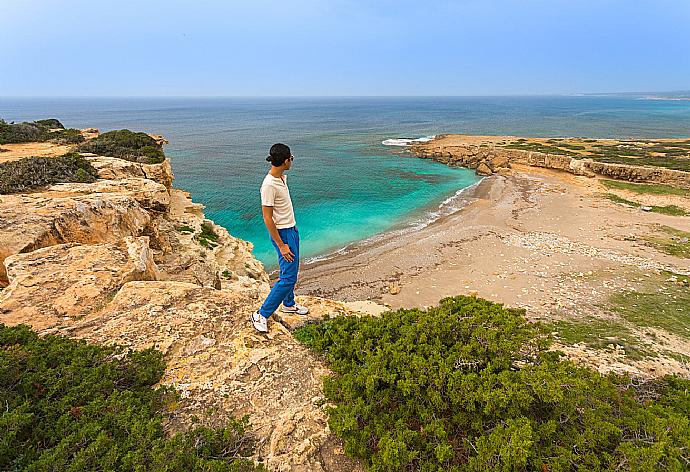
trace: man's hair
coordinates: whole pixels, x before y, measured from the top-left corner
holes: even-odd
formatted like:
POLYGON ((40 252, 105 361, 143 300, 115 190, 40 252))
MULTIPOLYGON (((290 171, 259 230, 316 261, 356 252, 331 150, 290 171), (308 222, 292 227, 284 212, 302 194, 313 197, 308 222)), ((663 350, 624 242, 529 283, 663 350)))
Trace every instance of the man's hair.
POLYGON ((266 161, 271 162, 272 166, 278 167, 282 165, 291 155, 291 149, 286 145, 281 143, 277 143, 272 145, 269 152, 269 155, 266 159, 266 161))

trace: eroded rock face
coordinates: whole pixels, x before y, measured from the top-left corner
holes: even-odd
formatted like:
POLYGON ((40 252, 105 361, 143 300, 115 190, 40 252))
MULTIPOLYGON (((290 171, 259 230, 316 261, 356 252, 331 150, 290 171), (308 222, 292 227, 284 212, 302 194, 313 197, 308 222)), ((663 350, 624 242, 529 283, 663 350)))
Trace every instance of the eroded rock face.
MULTIPOLYGON (((168 363, 162 382, 173 386, 180 392, 183 399, 169 427, 176 431, 190 426, 192 415, 200 415, 208 426, 222 426, 230 417, 248 415, 259 442, 256 459, 263 462, 272 470, 291 471, 295 470, 314 471, 324 470, 322 461, 323 445, 329 435, 326 416, 322 407, 322 378, 329 373, 323 361, 295 340, 287 329, 277 322, 269 320, 269 332, 265 335, 257 333, 249 322, 250 313, 263 301, 251 293, 232 290, 218 290, 182 282, 159 281, 155 282, 131 282, 125 285, 105 308, 72 325, 62 332, 97 343, 114 343, 140 349, 154 346, 163 352, 168 363)), ((300 302, 309 305, 317 316, 349 312, 344 305, 310 298, 300 298, 300 302)), ((345 457, 332 447, 330 454, 345 457)))
POLYGON ((176 189, 172 189, 170 210, 161 224, 160 232, 166 234, 171 248, 169 252, 160 255, 157 261, 166 274, 169 280, 189 282, 209 287, 220 288, 250 288, 256 291, 257 296, 267 294, 269 288, 267 275, 262 265, 251 253, 253 248, 252 244, 230 235, 226 229, 205 218, 202 205, 192 202, 189 193, 176 189), (199 238, 204 224, 211 228, 218 239, 204 246, 199 238))
POLYGON ((259 442, 256 459, 277 471, 361 470, 358 464, 345 457, 335 438, 330 435, 322 406, 322 378, 329 373, 322 361, 295 340, 288 330, 324 316, 360 315, 383 308, 364 304, 352 306, 317 298, 298 298, 311 309, 310 316, 285 315, 271 320, 267 336, 254 331, 248 316, 259 307, 269 290, 268 276, 261 263, 252 256, 252 244, 229 235, 228 231, 205 218, 202 205, 194 203, 188 193, 173 188, 169 161, 151 166, 109 157, 88 156, 101 178, 92 184, 61 184, 30 194, 0 196, 0 281, 0 285, 7 285, 0 293, 0 322, 8 324, 28 323, 41 333, 59 333, 101 343, 115 343, 138 349, 154 346, 163 351, 168 366, 162 382, 174 386, 184 398, 167 427, 171 430, 185 429, 195 415, 211 426, 222 426, 229 418, 248 414, 259 442), (213 235, 212 239, 202 237, 202 228, 213 235))
POLYGON ((21 195, 0 195, 0 276, 0 285, 6 285, 8 281, 2 261, 10 255, 30 252, 40 248, 67 243, 96 244, 115 241, 128 236, 139 236, 148 234, 155 236, 157 229, 152 223, 152 217, 133 197, 114 193, 59 197, 37 193, 21 195))
POLYGON ((144 178, 152 180, 163 185, 168 189, 172 188, 172 184, 174 177, 169 159, 159 164, 143 164, 113 157, 99 156, 88 154, 82 154, 92 165, 97 170, 99 178, 114 180, 126 179, 131 177, 138 178, 144 178))
POLYGON ((26 323, 38 330, 44 330, 90 314, 102 308, 126 282, 137 280, 156 280, 157 272, 149 245, 148 237, 127 237, 115 243, 94 245, 62 244, 39 249, 29 253, 11 255, 4 262, 10 283, 0 294, 0 321, 6 324, 26 323))
POLYGON ((690 188, 690 173, 682 171, 658 167, 640 166, 599 162, 589 158, 575 158, 563 155, 491 146, 484 147, 473 144, 445 146, 438 146, 432 141, 426 144, 412 146, 411 151, 419 157, 426 158, 431 158, 442 163, 475 169, 479 175, 490 175, 494 173, 504 174, 513 163, 564 171, 577 175, 592 177, 599 175, 615 179, 636 182, 657 183, 670 185, 683 188, 690 188))
POLYGON ((86 195, 95 193, 100 194, 117 194, 132 197, 143 209, 163 213, 168 210, 170 202, 170 197, 168 189, 162 184, 146 178, 125 178, 117 180, 99 180, 93 183, 64 183, 50 186, 44 195, 49 196, 53 192, 64 195, 67 194, 76 196, 81 195, 86 195))

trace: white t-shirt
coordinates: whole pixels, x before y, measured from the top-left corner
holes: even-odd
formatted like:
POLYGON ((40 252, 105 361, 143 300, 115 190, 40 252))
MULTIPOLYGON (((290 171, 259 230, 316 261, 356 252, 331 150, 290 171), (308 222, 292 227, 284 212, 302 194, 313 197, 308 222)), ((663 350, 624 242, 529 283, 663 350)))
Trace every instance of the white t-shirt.
POLYGON ((269 206, 273 207, 273 219, 278 229, 290 228, 296 225, 293 209, 288 187, 286 181, 287 176, 283 175, 284 180, 273 176, 271 174, 267 174, 261 186, 261 202, 263 206, 269 206))

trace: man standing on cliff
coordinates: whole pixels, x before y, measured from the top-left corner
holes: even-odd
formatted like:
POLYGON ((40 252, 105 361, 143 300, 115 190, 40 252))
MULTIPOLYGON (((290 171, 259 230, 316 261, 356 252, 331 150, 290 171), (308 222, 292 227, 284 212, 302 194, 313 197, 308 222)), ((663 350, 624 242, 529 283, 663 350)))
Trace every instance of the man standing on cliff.
POLYGON ((272 243, 277 252, 280 271, 279 280, 273 287, 261 308, 252 314, 251 320, 255 329, 261 332, 268 332, 267 320, 282 302, 281 312, 305 315, 309 312, 306 307, 296 304, 294 297, 294 287, 297 280, 299 265, 299 238, 291 200, 284 172, 289 170, 294 159, 288 146, 284 144, 278 143, 272 146, 266 160, 271 163, 271 169, 264 179, 261 188, 261 199, 263 220, 270 235, 272 243))

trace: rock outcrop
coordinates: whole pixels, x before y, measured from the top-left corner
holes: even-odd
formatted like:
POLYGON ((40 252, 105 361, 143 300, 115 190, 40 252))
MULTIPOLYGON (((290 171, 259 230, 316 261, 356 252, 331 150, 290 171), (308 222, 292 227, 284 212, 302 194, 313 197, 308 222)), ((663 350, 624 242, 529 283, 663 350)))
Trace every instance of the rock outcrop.
POLYGON ((168 159, 159 164, 144 164, 125 160, 113 157, 99 156, 91 154, 81 154, 89 160, 93 167, 97 170, 99 178, 106 179, 122 179, 131 177, 138 178, 145 178, 164 185, 167 189, 171 188, 174 177, 170 163, 168 159))
POLYGON ((290 331, 307 321, 329 316, 356 315, 380 312, 383 307, 363 304, 347 304, 316 298, 299 298, 312 309, 308 317, 284 315, 270 322, 267 336, 255 332, 248 318, 269 291, 268 277, 261 263, 252 256, 252 244, 229 235, 228 231, 205 218, 202 205, 193 202, 188 193, 172 187, 173 175, 168 159, 160 164, 141 164, 110 157, 87 155, 100 177, 95 183, 63 183, 28 194, 0 195, 0 288, 0 324, 26 323, 42 333, 58 333, 100 343, 115 343, 138 349, 154 346, 163 352, 168 365, 162 382, 175 387, 182 397, 177 409, 170 414, 168 429, 174 431, 189 427, 196 416, 209 426, 220 426, 231 416, 249 415, 258 443, 256 458, 270 469, 283 471, 357 470, 359 465, 346 458, 329 432, 323 407, 322 378, 329 373, 325 363, 293 338, 290 331))
POLYGON ((66 324, 102 309, 126 282, 137 280, 157 280, 157 271, 148 242, 148 237, 126 237, 115 243, 85 245, 73 243, 51 246, 28 253, 10 256, 4 261, 11 284, 0 293, 0 313, 13 323, 26 323, 41 331, 54 328, 62 324, 66 324))
POLYGON ((511 149, 492 144, 481 144, 469 139, 467 143, 455 142, 451 145, 440 144, 448 136, 440 136, 436 140, 410 147, 411 152, 420 158, 430 158, 448 165, 460 166, 475 169, 478 175, 490 175, 496 173, 504 173, 514 164, 553 169, 590 177, 597 175, 609 178, 634 182, 665 184, 683 188, 690 188, 690 172, 658 167, 601 162, 585 157, 572 157, 564 155, 517 149, 511 149))
MULTIPOLYGON (((97 343, 115 343, 138 349, 155 347, 164 353, 169 363, 162 382, 175 387, 183 398, 168 427, 172 431, 188 428, 196 415, 208 426, 221 426, 228 418, 249 415, 255 435, 259 440, 256 458, 273 470, 290 471, 313 471, 326 470, 320 457, 326 455, 343 454, 328 444, 329 431, 323 407, 322 378, 329 373, 321 359, 295 340, 288 329, 278 322, 269 322, 269 334, 258 334, 247 321, 259 300, 253 293, 225 289, 219 290, 183 282, 150 282, 134 281, 125 285, 105 308, 65 328, 61 332, 97 343)), ((309 305, 314 317, 356 313, 342 304, 310 297, 298 297, 300 302, 309 305)))
MULTIPOLYGON (((19 253, 26 253, 45 247, 68 243, 94 244, 115 242, 125 237, 149 235, 157 239, 157 228, 155 217, 138 203, 132 196, 115 193, 94 193, 78 194, 52 193, 38 193, 0 196, 0 263, 10 256, 19 253)), ((0 286, 5 286, 9 282, 4 264, 0 270, 0 286)), ((98 183, 82 185, 101 185, 98 183)))

